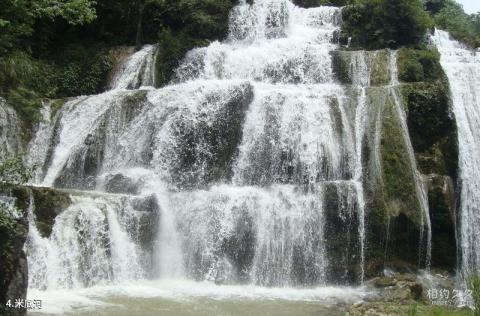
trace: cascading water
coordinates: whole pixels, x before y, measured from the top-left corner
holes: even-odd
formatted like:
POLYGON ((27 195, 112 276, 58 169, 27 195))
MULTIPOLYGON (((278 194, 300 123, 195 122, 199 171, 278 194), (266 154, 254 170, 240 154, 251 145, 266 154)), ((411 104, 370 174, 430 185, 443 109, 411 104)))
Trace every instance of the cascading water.
MULTIPOLYGON (((341 23, 341 9, 332 7, 300 8, 285 0, 257 0, 251 5, 244 2, 233 9, 230 19, 230 31, 228 40, 190 51, 176 71, 172 84, 160 89, 144 88, 154 85, 153 68, 156 46, 147 46, 130 57, 113 80, 110 92, 69 100, 52 118, 46 106, 44 114, 52 119, 40 127, 30 147, 29 160, 41 166, 37 182, 45 186, 116 193, 97 196, 72 196, 73 204, 57 217, 51 237, 41 237, 34 227, 34 217, 27 247, 31 274, 30 288, 49 290, 64 287, 80 287, 153 277, 212 281, 219 284, 246 284, 276 287, 312 287, 334 283, 349 284, 362 282, 364 278, 366 205, 364 187, 365 177, 364 144, 372 121, 375 125, 375 153, 372 160, 381 169, 379 159, 381 111, 373 113, 369 98, 371 59, 367 53, 356 53, 351 64, 353 97, 337 81, 333 71, 332 52, 338 49, 335 39, 341 23), (155 227, 151 233, 156 239, 146 248, 138 231, 137 209, 130 206, 132 195, 155 196, 159 215, 151 219, 155 227)), ((393 73, 396 66, 393 62, 389 70, 393 73)))
POLYGON ((158 50, 156 45, 145 45, 142 49, 130 56, 118 71, 114 75, 109 87, 112 89, 136 89, 149 86, 151 87, 155 86, 155 64, 157 52, 158 50))
POLYGON ((29 271, 29 284, 30 288, 47 289, 62 289, 83 287, 114 282, 139 280, 147 275, 149 256, 140 245, 142 223, 143 217, 151 214, 138 210, 136 204, 139 199, 126 196, 111 196, 104 194, 85 196, 73 194, 72 199, 72 204, 57 217, 51 235, 43 238, 38 230, 34 213, 35 205, 33 197, 30 198, 29 221, 29 234, 25 247, 28 255, 29 271))
MULTIPOLYGON (((342 87, 335 82, 330 52, 337 48, 333 41, 340 24, 340 9, 331 7, 304 9, 296 7, 289 1, 257 1, 252 5, 239 5, 232 11, 230 33, 227 41, 191 51, 176 72, 177 84, 158 90, 111 91, 97 96, 83 97, 68 102, 61 110, 53 124, 52 138, 48 142, 56 145, 45 155, 43 184, 82 189, 99 188, 98 176, 108 174, 133 181, 128 175, 133 168, 141 167, 157 179, 157 186, 180 192, 176 193, 159 190, 157 195, 162 212, 158 245, 159 275, 172 277, 172 270, 164 266, 164 258, 177 257, 175 264, 187 277, 232 283, 247 282, 263 285, 281 286, 326 284, 330 265, 326 248, 324 204, 332 195, 346 202, 328 203, 330 213, 339 215, 344 207, 359 217, 360 249, 352 249, 352 257, 362 257, 357 264, 363 265, 364 221, 362 185, 356 158, 357 153, 352 122, 344 104, 346 97, 342 87), (170 249, 173 244, 182 249, 181 261, 170 249), (192 230, 187 223, 205 223, 192 230), (192 196, 206 196, 190 202, 192 196)), ((148 46, 128 59, 121 75, 117 76, 115 88, 138 87, 137 79, 154 48, 148 46)))
POLYGON ((460 221, 459 244, 461 255, 461 272, 464 279, 468 278, 471 274, 477 272, 480 267, 480 219, 478 215, 480 211, 480 92, 480 58, 478 53, 450 38, 448 33, 437 29, 432 38, 441 55, 440 62, 449 80, 451 94, 458 132, 459 148, 459 183, 461 192, 460 197, 460 221))

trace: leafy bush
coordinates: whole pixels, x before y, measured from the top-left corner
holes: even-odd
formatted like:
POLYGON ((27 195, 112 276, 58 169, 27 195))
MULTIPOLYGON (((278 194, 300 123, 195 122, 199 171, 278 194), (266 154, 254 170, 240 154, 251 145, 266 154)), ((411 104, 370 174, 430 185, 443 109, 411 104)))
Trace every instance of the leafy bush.
POLYGON ((99 47, 87 47, 81 44, 74 44, 67 48, 60 57, 63 62, 63 66, 60 70, 59 85, 59 90, 58 97, 63 97, 92 94, 97 93, 102 91, 106 84, 108 74, 112 68, 113 64, 105 50, 99 47))
POLYGON ((423 10, 423 6, 421 0, 355 0, 353 4, 346 7, 343 11, 343 18, 344 22, 342 28, 343 37, 352 37, 352 46, 361 47, 369 49, 392 48, 397 48, 401 46, 417 45, 422 39, 431 25, 432 27, 432 22, 428 14, 423 10))
POLYGON ((0 58, 0 92, 5 94, 11 89, 15 89, 21 87, 25 89, 32 90, 45 97, 53 97, 56 93, 56 69, 52 66, 42 61, 34 59, 27 53, 17 51, 7 56, 0 58))

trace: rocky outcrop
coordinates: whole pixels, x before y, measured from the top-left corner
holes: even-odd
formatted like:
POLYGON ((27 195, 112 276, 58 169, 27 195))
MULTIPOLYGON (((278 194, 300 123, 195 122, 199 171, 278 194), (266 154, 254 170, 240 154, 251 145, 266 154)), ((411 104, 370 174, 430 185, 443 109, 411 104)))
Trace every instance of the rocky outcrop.
POLYGON ((5 305, 9 302, 14 306, 16 298, 25 300, 28 284, 28 270, 25 252, 23 250, 23 246, 26 240, 28 232, 28 224, 26 216, 27 212, 23 209, 19 203, 15 204, 11 204, 12 200, 3 197, 0 207, 0 266, 0 314, 5 315, 25 315, 26 309, 9 308, 5 305))

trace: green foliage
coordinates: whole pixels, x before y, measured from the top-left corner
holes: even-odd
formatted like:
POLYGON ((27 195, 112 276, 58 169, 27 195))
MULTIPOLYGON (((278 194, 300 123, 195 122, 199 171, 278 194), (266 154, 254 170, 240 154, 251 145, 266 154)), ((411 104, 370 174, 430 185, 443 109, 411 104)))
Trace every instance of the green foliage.
POLYGON ((468 284, 468 288, 471 290, 474 307, 474 313, 472 313, 476 316, 480 316, 480 274, 473 274, 467 279, 468 284))
POLYGON ((416 45, 420 42, 426 33, 432 22, 428 14, 423 10, 423 6, 421 0, 355 0, 353 4, 346 7, 343 11, 343 24, 342 29, 343 37, 352 37, 352 46, 359 47, 363 47, 368 49, 395 48, 402 46, 416 45))
POLYGON ((398 58, 399 78, 401 81, 410 82, 433 81, 442 78, 443 72, 439 62, 440 58, 438 51, 425 49, 426 50, 417 50, 402 48, 399 52, 398 58))
POLYGON ((42 106, 42 101, 39 95, 33 91, 22 87, 18 88, 10 91, 8 95, 8 101, 13 107, 26 126, 30 128, 37 122, 41 119, 40 110, 42 106))
POLYGON ((96 17, 96 13, 94 7, 96 3, 95 1, 85 0, 44 0, 40 1, 35 1, 31 2, 32 7, 30 8, 34 13, 36 17, 54 19, 58 17, 62 18, 70 24, 75 25, 80 25, 92 22, 96 17))
POLYGON ((32 58, 28 53, 16 51, 9 55, 0 58, 0 93, 7 94, 10 89, 16 89, 20 87, 25 89, 34 91, 40 95, 46 97, 53 97, 56 93, 55 83, 57 74, 55 68, 45 62, 32 58))
POLYGON ((113 62, 108 56, 106 51, 100 48, 92 47, 86 47, 86 45, 74 44, 66 48, 61 57, 62 58, 63 66, 60 71, 60 75, 58 79, 59 83, 59 88, 58 97, 63 97, 92 94, 101 92, 106 83, 108 74, 112 68, 113 62))
POLYGON ((96 18, 94 6, 96 1, 82 0, 43 0, 39 1, 17 0, 3 0, 0 4, 0 26, 2 30, 0 33, 0 54, 4 54, 16 47, 25 47, 26 40, 34 34, 36 23, 44 19, 51 20, 58 18, 64 19, 68 24, 79 25, 93 21, 96 18))
POLYGON ((436 26, 447 31, 455 38, 473 47, 480 47, 480 17, 478 13, 477 14, 469 15, 464 12, 462 6, 453 0, 432 1, 433 0, 427 1, 427 9, 430 8, 434 18, 436 26), (431 7, 434 3, 434 8, 431 7))

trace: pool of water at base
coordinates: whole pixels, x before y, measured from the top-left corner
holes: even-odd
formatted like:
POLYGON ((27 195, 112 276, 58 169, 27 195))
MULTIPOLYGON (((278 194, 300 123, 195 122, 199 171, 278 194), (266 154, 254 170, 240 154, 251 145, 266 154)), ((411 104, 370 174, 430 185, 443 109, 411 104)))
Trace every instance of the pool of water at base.
POLYGON ((70 316, 148 316, 152 315, 179 316, 296 316, 303 315, 330 316, 345 315, 346 308, 351 304, 361 301, 374 294, 361 287, 323 287, 303 289, 287 288, 270 288, 254 286, 221 286, 206 282, 199 282, 172 280, 161 280, 103 286, 73 290, 42 291, 30 289, 28 293, 28 300, 42 300, 42 309, 28 312, 29 316, 63 315, 70 316))

